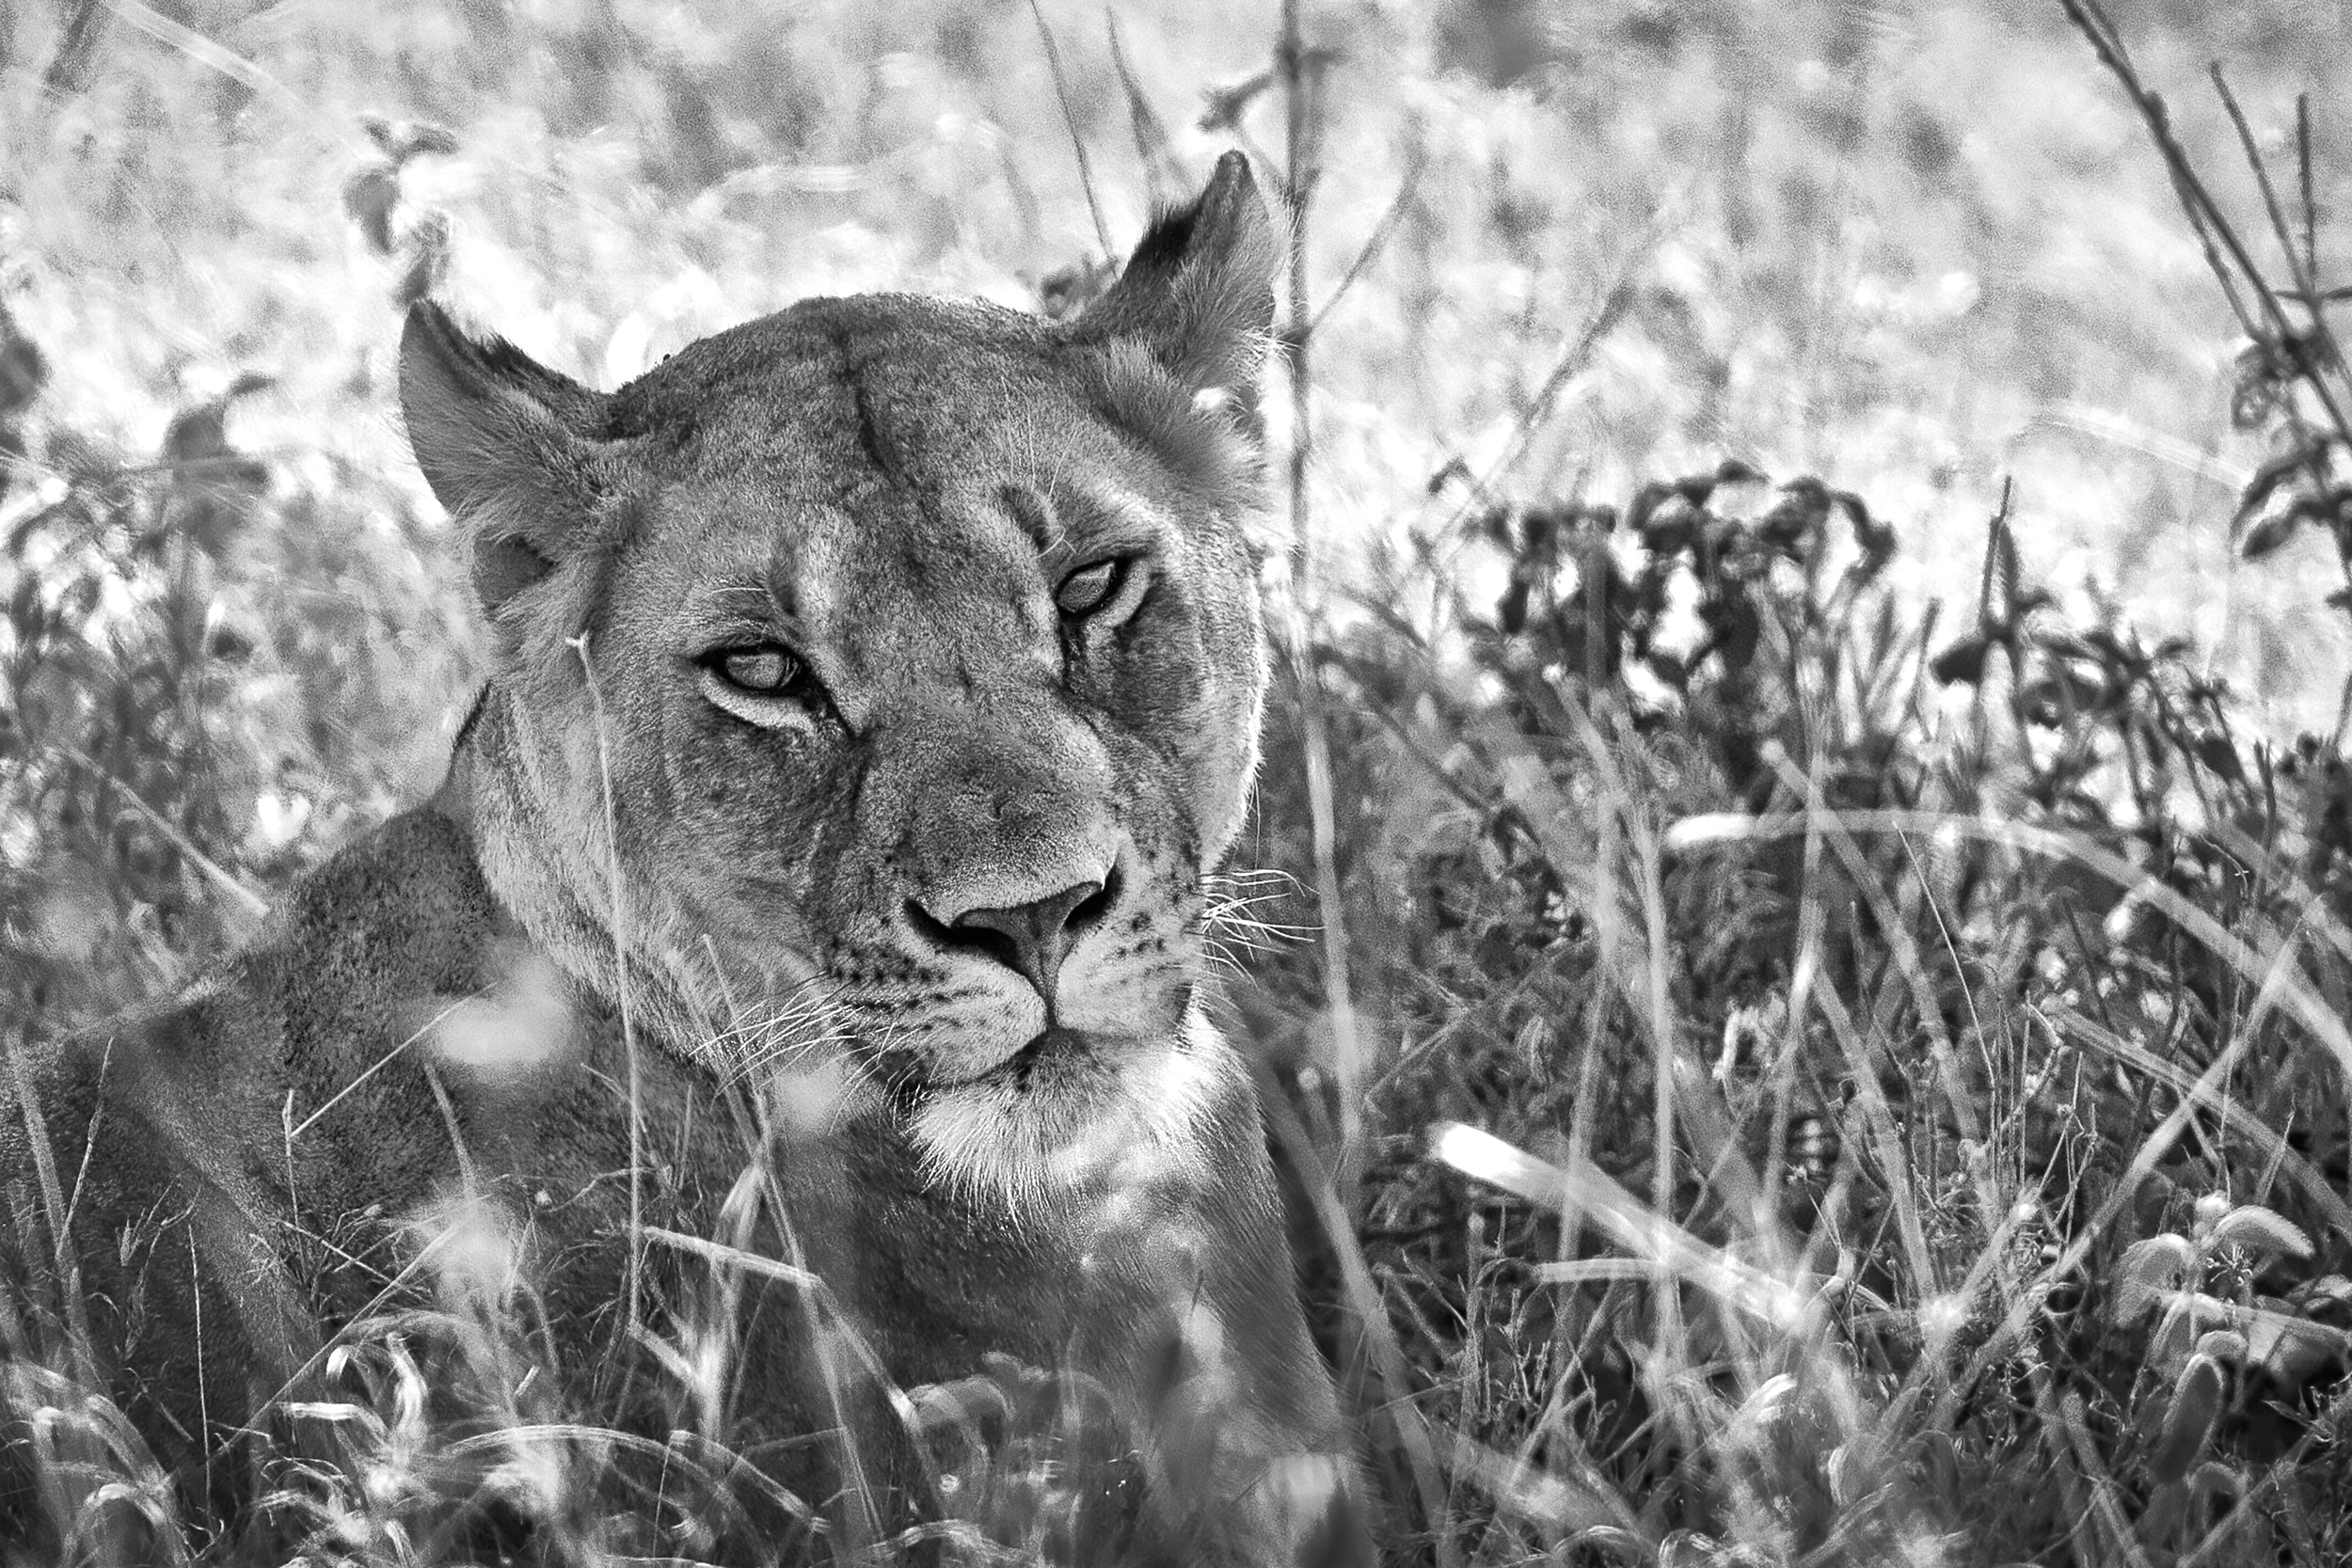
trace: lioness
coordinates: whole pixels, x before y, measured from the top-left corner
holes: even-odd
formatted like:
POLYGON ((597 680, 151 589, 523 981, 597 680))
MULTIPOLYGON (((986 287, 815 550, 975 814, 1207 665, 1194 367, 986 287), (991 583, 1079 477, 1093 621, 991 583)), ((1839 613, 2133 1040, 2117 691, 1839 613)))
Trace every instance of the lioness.
POLYGON ((296 1452, 361 1338, 421 1302, 420 1323, 526 1325, 432 1389, 436 1417, 476 1435, 612 1412, 683 1477, 720 1438, 756 1477, 759 1552, 796 1560, 881 1542, 925 1519, 933 1544, 986 1537, 1088 1563, 1367 1561, 1335 1395, 1303 1329, 1248 1072, 1201 1015, 1204 884, 1242 821, 1266 676, 1247 521, 1260 503, 1259 458, 1235 406, 1269 340, 1276 244, 1244 158, 1229 153, 1199 201, 1153 225, 1111 291, 1066 325, 982 306, 888 295, 813 300, 692 344, 616 393, 595 392, 420 304, 401 341, 400 396, 414 453, 434 492, 468 535, 497 662, 436 796, 355 843, 296 886, 262 940, 164 1009, 17 1064, 0 1152, 15 1221, 6 1331, 16 1355, 13 1528, 56 1532, 56 1427, 25 1410, 33 1356, 107 1379, 149 1447, 216 1510, 285 1479, 222 1461, 223 1439, 259 1421, 296 1452), (1056 1418, 1025 1440, 1041 1481, 1010 1525, 972 1500, 1007 1475, 966 1461, 1020 1423, 1021 1389, 1042 1386, 1056 1418))

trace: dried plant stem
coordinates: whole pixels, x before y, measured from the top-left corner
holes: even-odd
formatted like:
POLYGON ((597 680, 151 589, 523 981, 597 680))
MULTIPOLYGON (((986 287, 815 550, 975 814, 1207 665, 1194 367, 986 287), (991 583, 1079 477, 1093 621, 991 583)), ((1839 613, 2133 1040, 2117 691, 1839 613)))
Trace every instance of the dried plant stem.
POLYGON ((1111 248, 1108 230, 1097 198, 1089 156, 1073 110, 1057 45, 1044 16, 1040 0, 1031 0, 1030 8, 1038 28, 1061 114, 1073 149, 1083 188, 1101 254, 1110 256, 1111 248))
POLYGON ((1286 360, 1291 409, 1288 485, 1291 568, 1287 641, 1297 691, 1309 789, 1312 847, 1340 1132, 1334 1173, 1344 1207, 1351 1214, 1361 1136, 1361 1051, 1352 994, 1349 951, 1337 859, 1336 816, 1328 740, 1310 620, 1318 594, 1308 477, 1312 455, 1311 353, 1311 326, 1306 256, 1309 214, 1318 172, 1318 63, 1310 60, 1300 34, 1300 0, 1284 0, 1276 71, 1284 87, 1286 160, 1283 187, 1291 230, 1285 293, 1286 360))
POLYGON ((50 1227, 57 1275, 70 1334, 76 1375, 88 1382, 95 1378, 94 1344, 87 1318, 77 1253, 71 1234, 70 1208, 60 1182, 55 1154, 40 1099, 25 1058, 27 1041, 17 1037, 10 1042, 8 1053, 15 1100, 24 1122, 42 1205, 50 1227))
POLYGON ((2238 137, 2242 152, 2254 176, 2269 219, 2297 293, 2307 302, 2317 293, 2315 278, 2303 265, 2302 256, 2251 128, 2234 93, 2229 87, 2217 62, 2209 66, 2209 74, 2238 137))
POLYGON ((2317 205, 2314 195, 2312 157, 2312 128, 2308 94, 2298 94, 2296 101, 2296 139, 2299 194, 2303 221, 2304 272, 2312 292, 2306 296, 2305 304, 2316 314, 2323 303, 2316 285, 2318 271, 2317 245, 2317 205))
POLYGON ((643 1195, 644 1170, 643 1089, 640 1052, 628 982, 630 960, 626 944, 626 911, 617 836, 617 819, 612 776, 609 736, 599 687, 590 657, 588 637, 584 634, 567 641, 580 662, 589 695, 596 732, 609 858, 610 907, 616 970, 615 995, 623 1033, 629 1120, 628 1237, 624 1277, 626 1332, 633 1339, 641 1333, 642 1295, 644 1236, 643 1195))
POLYGON ((1363 1056, 1352 993, 1350 953, 1337 859, 1336 812, 1327 729, 1310 620, 1318 594, 1309 484, 1312 451, 1311 352, 1314 317, 1310 301, 1306 250, 1308 217, 1319 171, 1321 57, 1311 56, 1301 35, 1301 0, 1284 0, 1275 69, 1285 93, 1285 159, 1282 188, 1291 229, 1284 293, 1284 349, 1291 414, 1287 476, 1291 550, 1286 641, 1297 698, 1310 804, 1311 845, 1339 1132, 1336 1158, 1323 1161, 1294 1108, 1277 1093, 1263 1093, 1269 1116, 1300 1171, 1343 1271, 1345 1291, 1362 1328, 1341 1345, 1343 1386, 1363 1387, 1361 1358, 1368 1349, 1379 1385, 1388 1394, 1387 1422, 1406 1456, 1439 1568, 1454 1568, 1460 1560, 1449 1518, 1446 1482, 1428 1432, 1406 1400, 1413 1380, 1387 1315, 1385 1297, 1365 1263, 1354 1232, 1362 1138, 1363 1056))
POLYGON ((1106 29, 1112 64, 1128 102, 1131 129, 1146 181, 1147 195, 1156 209, 1185 185, 1186 176, 1170 151, 1169 138, 1126 54, 1116 11, 1106 14, 1106 29))
MULTIPOLYGON (((2299 334, 2241 238, 2192 165, 2184 147, 2170 130, 2169 116, 2161 98, 2145 85, 2124 51, 2119 31, 2097 0, 2059 0, 2067 16, 2131 100, 2168 166, 2185 211, 2208 243, 2208 258, 2224 291, 2245 318, 2234 281, 2241 277, 2251 290, 2266 327, 2281 343, 2294 341, 2299 334), (2227 252, 2228 267, 2212 246, 2215 242, 2227 252)), ((2324 377, 2313 374, 2302 378, 2325 409, 2331 426, 2348 442, 2352 442, 2352 420, 2324 377)), ((2249 137, 2246 143, 2257 177, 2275 215, 2277 209, 2266 173, 2249 137)), ((2244 135, 2244 121, 2224 84, 2222 98, 2244 135)), ((2281 230, 2291 273, 2300 273, 2292 241, 2281 230)), ((2245 321, 2250 335, 2257 333, 2251 319, 2245 321)))
MULTIPOLYGON (((1334 1181, 1303 1121, 1261 1063, 1255 1065, 1260 1093, 1274 1138, 1301 1173, 1301 1180, 1331 1242, 1346 1292, 1361 1322, 1361 1344, 1342 1347, 1350 1361, 1368 1351, 1382 1386, 1391 1393, 1381 1411, 1406 1460, 1440 1568, 1458 1568, 1459 1554, 1453 1538, 1447 1488, 1429 1424, 1405 1395, 1415 1386, 1414 1375, 1383 1306, 1382 1295, 1356 1234, 1353 1216, 1342 1209, 1334 1181)), ((1351 1375, 1343 1386, 1352 1390, 1360 1384, 1351 1375)))

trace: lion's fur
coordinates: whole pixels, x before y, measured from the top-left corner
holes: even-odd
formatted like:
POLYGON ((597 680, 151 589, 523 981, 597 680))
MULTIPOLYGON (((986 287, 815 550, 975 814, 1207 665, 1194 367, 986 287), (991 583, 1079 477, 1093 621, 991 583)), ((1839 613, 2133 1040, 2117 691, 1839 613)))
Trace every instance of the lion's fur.
MULTIPOLYGON (((954 1386, 995 1354, 1100 1384, 1129 1428, 1146 1482, 1118 1547, 1133 1561, 1294 1561, 1301 1551, 1349 1553, 1346 1437, 1297 1310, 1248 1071, 1200 1014, 1202 888, 1242 820, 1264 680, 1249 530, 1261 489, 1256 453, 1232 411, 1268 342, 1275 245, 1244 162, 1229 157, 1200 202, 1153 228, 1115 290, 1072 324, 899 295, 812 301, 691 345, 617 393, 595 393, 420 306, 403 342, 402 403, 421 467, 472 544, 499 662, 437 797, 355 843, 297 886, 261 940, 170 1006, 26 1060, 0 1139, 20 1351, 47 1329, 93 1352, 151 1445, 183 1466, 271 1402, 315 1385, 326 1353, 361 1315, 410 1298, 531 1306, 559 1363, 587 1347, 725 1319, 734 1432, 794 1439, 850 1425, 779 1465, 820 1504, 854 1481, 888 1520, 923 1512, 919 1467, 878 1392, 850 1417, 818 1391, 842 1362, 809 1299, 659 1238, 695 1236, 807 1262, 897 1386, 954 1386), (1053 999, 961 933, 963 917, 1094 887, 1053 999), (777 641, 806 658, 826 701, 752 700, 706 668, 728 639, 777 641), (1149 561, 1126 620, 1104 630, 1057 610, 1057 578, 1110 551, 1149 561)), ((658 1433, 679 1413, 642 1387, 633 1419, 658 1433)), ((581 1390, 602 1369, 556 1368, 581 1390)))

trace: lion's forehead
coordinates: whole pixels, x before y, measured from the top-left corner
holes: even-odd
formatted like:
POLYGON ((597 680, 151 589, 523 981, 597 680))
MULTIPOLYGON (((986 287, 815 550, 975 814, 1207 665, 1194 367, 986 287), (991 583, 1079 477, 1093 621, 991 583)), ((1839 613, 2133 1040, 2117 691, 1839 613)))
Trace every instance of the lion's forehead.
MULTIPOLYGON (((1024 415, 1061 414, 1090 400, 1090 377, 1081 362, 1052 342, 1029 318, 983 307, 898 296, 811 301, 691 344, 613 395, 611 419, 615 436, 650 436, 665 447, 739 451, 816 438, 825 446, 845 445, 889 467, 897 445, 914 452, 1024 415)), ((818 451, 807 466, 814 472, 835 467, 834 457, 818 451)))

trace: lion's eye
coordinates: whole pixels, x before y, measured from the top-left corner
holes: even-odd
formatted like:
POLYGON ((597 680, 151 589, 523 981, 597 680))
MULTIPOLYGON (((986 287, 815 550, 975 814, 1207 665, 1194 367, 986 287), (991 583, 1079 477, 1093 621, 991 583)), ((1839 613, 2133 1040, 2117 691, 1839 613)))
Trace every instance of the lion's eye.
POLYGON ((744 722, 765 729, 805 731, 810 725, 825 721, 839 722, 840 717, 822 680, 805 658, 781 644, 769 641, 714 647, 697 658, 700 689, 707 700, 744 722))
POLYGON ((727 684, 746 692, 766 696, 788 696, 806 675, 805 666, 794 654, 773 643, 724 650, 712 657, 711 665, 727 684))
POLYGON ((1077 570, 1063 578, 1055 593, 1056 604, 1066 616, 1085 616, 1098 610, 1112 597, 1128 569, 1125 560, 1113 558, 1102 561, 1077 570))

